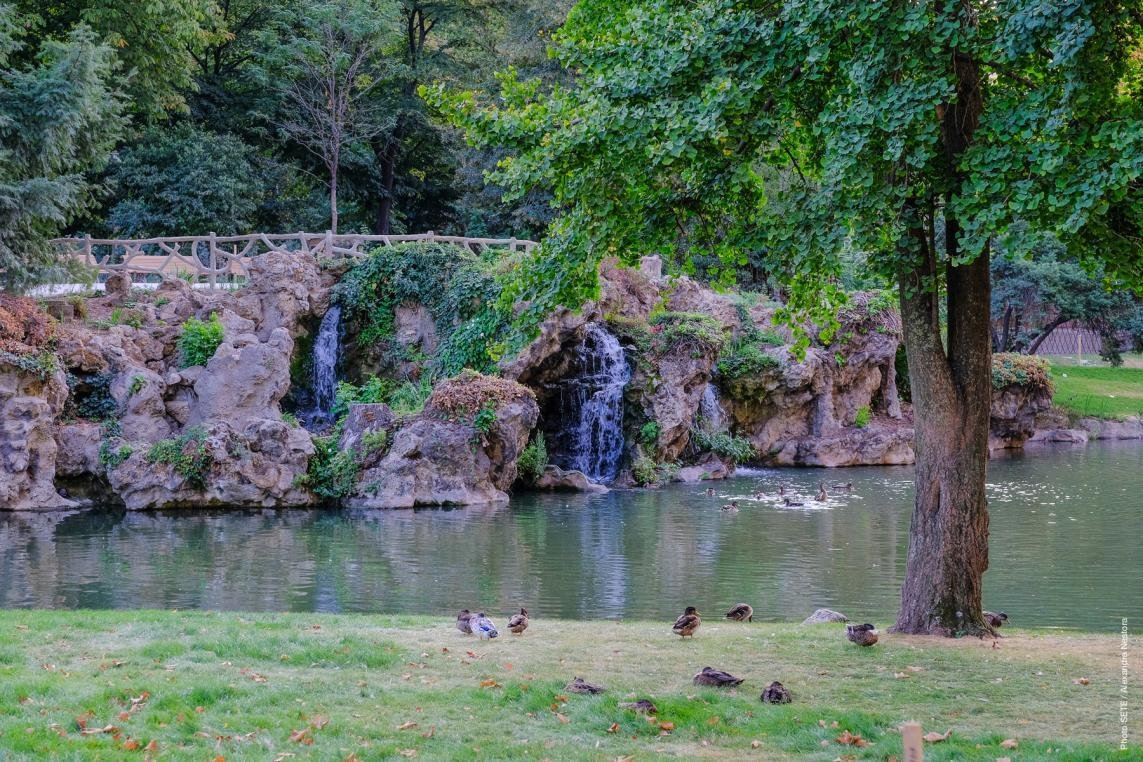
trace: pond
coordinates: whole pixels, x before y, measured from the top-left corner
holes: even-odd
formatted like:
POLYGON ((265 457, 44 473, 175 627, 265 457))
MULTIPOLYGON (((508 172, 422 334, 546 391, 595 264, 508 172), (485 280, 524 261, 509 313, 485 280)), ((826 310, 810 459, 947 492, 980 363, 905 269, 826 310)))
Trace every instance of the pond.
MULTIPOLYGON (((910 467, 831 470, 758 470, 713 485, 719 495, 708 497, 705 484, 597 495, 521 494, 505 506, 471 509, 372 512, 252 511, 136 513, 96 511, 64 515, 0 514, 0 607, 217 609, 224 610, 441 613, 466 607, 504 613, 524 604, 534 617, 671 619, 687 604, 715 616, 737 601, 750 602, 761 620, 799 620, 820 605, 888 625, 896 608, 904 569, 912 494, 910 467), (779 484, 810 497, 820 481, 854 483, 853 492, 833 492, 826 506, 807 499, 805 508, 785 508, 776 494, 779 484), (742 498, 740 513, 726 516, 718 507, 731 498, 742 498), (771 494, 759 501, 748 497, 760 488, 771 494)), ((990 468, 991 566, 985 577, 985 607, 1008 612, 1018 625, 1117 630, 1121 616, 1143 618, 1143 556, 1138 545, 1143 519, 1143 444, 1031 450, 993 461, 990 468)))

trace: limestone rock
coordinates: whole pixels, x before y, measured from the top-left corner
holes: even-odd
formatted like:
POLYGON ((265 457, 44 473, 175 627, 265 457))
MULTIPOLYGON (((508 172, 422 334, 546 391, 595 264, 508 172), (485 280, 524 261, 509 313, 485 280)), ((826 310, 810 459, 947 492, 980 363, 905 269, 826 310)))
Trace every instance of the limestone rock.
POLYGON ((57 446, 56 477, 81 477, 87 475, 101 474, 103 469, 100 459, 100 449, 103 434, 99 423, 80 421, 59 426, 55 434, 55 439, 57 446))
POLYGON ((228 422, 215 420, 202 425, 202 438, 185 443, 184 454, 203 453, 202 483, 176 471, 171 464, 149 461, 147 449, 138 450, 123 463, 108 473, 109 482, 129 510, 146 510, 171 508, 228 507, 296 507, 314 504, 312 493, 295 486, 299 478, 306 473, 309 458, 315 450, 308 433, 276 420, 247 420, 242 430, 232 427, 228 422))
POLYGON ((226 420, 236 425, 251 419, 280 418, 279 403, 290 388, 290 359, 293 348, 293 341, 288 329, 280 327, 274 330, 267 342, 259 341, 252 333, 225 339, 194 384, 195 401, 188 414, 187 422, 192 425, 210 420, 226 420))
POLYGON ((1051 388, 1012 384, 998 390, 994 390, 992 394, 989 445, 990 449, 1005 449, 1020 448, 1035 433, 1037 417, 1051 408, 1051 388))
POLYGON ((850 621, 846 616, 836 611, 826 608, 817 609, 801 623, 804 625, 833 622, 846 622, 850 621))
POLYGON ((58 494, 54 486, 58 448, 54 436, 54 420, 62 410, 68 394, 65 374, 59 370, 45 375, 19 366, 0 355, 0 510, 19 511, 57 510, 73 507, 74 503, 58 494))
POLYGON ((277 329, 283 329, 294 338, 306 330, 302 319, 323 314, 328 309, 330 285, 323 276, 313 255, 301 252, 291 253, 275 251, 253 258, 249 264, 249 282, 238 298, 241 311, 257 323, 257 335, 263 341, 269 341, 277 329))
POLYGON ((1089 439, 1102 440, 1130 440, 1143 439, 1143 420, 1138 417, 1130 417, 1123 420, 1113 420, 1090 418, 1080 419, 1077 423, 1078 427, 1089 433, 1089 439))
POLYGON ((592 481, 580 471, 574 470, 565 470, 553 465, 548 465, 533 485, 535 489, 542 490, 605 493, 609 491, 607 487, 592 481))
POLYGON ((717 480, 727 478, 733 474, 735 470, 734 464, 723 460, 713 453, 705 453, 697 463, 681 467, 673 479, 685 483, 695 483, 706 480, 717 480))
POLYGON ((507 501, 506 491, 518 476, 516 462, 540 413, 534 395, 525 387, 504 379, 468 374, 441 384, 429 399, 424 412, 405 421, 393 432, 391 445, 378 463, 369 465, 360 475, 357 492, 346 501, 350 506, 366 508, 408 508, 420 505, 465 505, 507 501), (495 418, 483 433, 474 426, 476 412, 490 405, 495 411, 495 418))
POLYGON ((1082 429, 1075 429, 1062 428, 1058 429, 1044 429, 1038 430, 1027 440, 1026 444, 1086 444, 1089 440, 1089 433, 1082 429))
POLYGON ((500 370, 504 377, 535 388, 551 380, 562 377, 562 368, 566 362, 565 349, 581 342, 589 324, 600 320, 602 316, 599 306, 593 302, 587 302, 580 311, 575 311, 560 306, 541 324, 538 336, 518 354, 502 362, 500 370))
POLYGON ((785 440, 764 459, 774 465, 791 466, 840 467, 862 465, 907 465, 916 461, 913 447, 914 431, 912 427, 876 419, 864 428, 847 428, 828 435, 796 437, 785 440))
POLYGON ((365 435, 374 432, 388 429, 394 422, 396 417, 388 405, 379 403, 365 404, 351 404, 344 422, 339 446, 342 451, 358 449, 365 435))

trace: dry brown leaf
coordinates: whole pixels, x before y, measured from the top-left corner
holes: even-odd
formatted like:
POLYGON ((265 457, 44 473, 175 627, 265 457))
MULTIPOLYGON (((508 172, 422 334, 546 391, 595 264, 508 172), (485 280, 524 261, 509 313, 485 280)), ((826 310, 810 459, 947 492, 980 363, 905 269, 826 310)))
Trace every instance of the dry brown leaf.
POLYGON ((910 672, 919 673, 924 671, 924 668, 919 666, 907 666, 906 669, 910 672))
POLYGON ((322 729, 328 725, 329 719, 323 716, 318 715, 313 718, 311 722, 312 726, 316 729, 322 729))
POLYGON ((421 737, 427 739, 432 738, 435 734, 435 726, 431 726, 428 730, 422 733, 421 732, 421 737))
POLYGON ((146 751, 151 752, 155 752, 159 750, 159 745, 156 740, 152 740, 144 747, 146 751))
POLYGON ((360 762, 354 753, 350 753, 343 762, 360 762))
POLYGON ((556 716, 560 723, 565 724, 570 723, 570 718, 563 714, 556 712, 556 716))
POLYGON ((663 731, 669 732, 675 730, 675 723, 668 721, 659 722, 659 728, 663 731))
POLYGON ((404 757, 408 758, 412 758, 417 756, 417 750, 412 748, 409 748, 400 750, 399 754, 404 757))
POLYGON ((408 721, 398 726, 397 730, 402 731, 412 729, 418 727, 417 723, 413 721, 408 721))
POLYGON ((904 679, 912 677, 909 673, 903 672, 898 672, 894 674, 895 679, 904 679))
POLYGON ((1073 683, 1078 685, 1085 686, 1090 684, 1090 679, 1086 677, 1081 677, 1074 680, 1073 679, 1073 683))
POLYGON ((634 756, 623 756, 615 758, 614 762, 634 762, 634 756))
POLYGON ((289 741, 295 743, 301 743, 307 745, 313 744, 313 740, 310 734, 310 728, 306 727, 292 732, 289 737, 289 741))
POLYGON ((101 728, 87 729, 81 730, 81 735, 94 735, 107 733, 108 734, 113 734, 118 732, 118 728, 112 725, 107 725, 101 728))
POLYGON ((135 751, 141 749, 141 744, 137 740, 133 739, 127 739, 122 745, 122 749, 129 751, 135 751))
POLYGON ((503 686, 494 679, 486 679, 479 682, 482 688, 499 688, 503 686))
POLYGON ((212 762, 225 762, 225 757, 221 755, 217 755, 213 758, 212 762))
POLYGON ((1018 748, 1018 741, 1013 738, 1004 739, 1000 744, 1001 747, 1007 749, 1014 749, 1018 748))
POLYGON ((934 731, 926 734, 923 736, 923 740, 930 743, 937 743, 946 740, 951 737, 952 732, 951 728, 943 734, 938 733, 934 731))
POLYGON ((125 722, 130 719, 130 714, 126 711, 121 711, 118 715, 118 719, 125 722))
POLYGON ((194 710, 197 713, 201 714, 205 712, 205 708, 202 706, 196 706, 194 710))
POLYGON ((569 701, 569 697, 564 694, 560 694, 555 697, 555 700, 559 702, 566 703, 569 701))
POLYGON ((847 755, 845 756, 840 756, 835 758, 832 762, 855 762, 856 757, 852 755, 847 755))
POLYGON ((707 724, 711 726, 715 726, 721 722, 721 718, 716 715, 708 717, 707 724))
POLYGON ((996 759, 995 762, 1012 762, 1011 758, 1009 757, 1002 757, 996 759))
POLYGON ((835 740, 837 743, 845 745, 852 745, 858 747, 863 747, 868 746, 870 742, 858 735, 854 734, 847 730, 844 730, 835 740))
POLYGON ((617 733, 620 727, 618 723, 614 722, 608 727, 607 732, 610 733, 617 733))

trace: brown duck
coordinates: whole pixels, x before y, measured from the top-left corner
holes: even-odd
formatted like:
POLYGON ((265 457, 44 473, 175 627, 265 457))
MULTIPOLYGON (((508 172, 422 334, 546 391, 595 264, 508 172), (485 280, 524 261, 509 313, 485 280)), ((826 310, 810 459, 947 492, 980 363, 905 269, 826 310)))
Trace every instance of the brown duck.
POLYGON ((764 690, 760 697, 762 702, 770 704, 784 704, 791 703, 792 699, 791 693, 779 681, 774 681, 764 690))
POLYGON ((719 670, 707 666, 694 676, 693 681, 695 685, 715 687, 735 687, 739 685, 743 682, 743 678, 738 678, 727 672, 719 670))
POLYGON ((528 614, 525 608, 521 607, 519 614, 515 614, 509 619, 507 624, 509 631, 516 635, 521 634, 526 630, 529 625, 529 619, 528 614))
POLYGON ((578 676, 576 677, 564 687, 566 691, 579 694, 600 694, 604 692, 604 688, 600 686, 588 683, 578 676))
POLYGON ((857 625, 847 625, 846 630, 846 637, 852 642, 858 645, 866 647, 871 646, 877 643, 879 638, 879 634, 874 624, 867 623, 857 625))
POLYGON ((678 617, 674 623, 672 628, 675 633, 682 637, 693 636, 701 622, 698 611, 692 606, 688 606, 682 615, 678 617))
POLYGON ((465 634, 472 634, 471 621, 473 615, 468 609, 464 609, 458 614, 455 626, 461 632, 465 634))
POLYGON ((752 622, 753 609, 749 604, 743 603, 738 603, 725 613, 726 618, 736 621, 743 621, 752 622))
POLYGON ((984 611, 983 614, 985 620, 991 627, 996 628, 1002 627, 1003 623, 1008 620, 1008 615, 1004 612, 996 612, 984 611))

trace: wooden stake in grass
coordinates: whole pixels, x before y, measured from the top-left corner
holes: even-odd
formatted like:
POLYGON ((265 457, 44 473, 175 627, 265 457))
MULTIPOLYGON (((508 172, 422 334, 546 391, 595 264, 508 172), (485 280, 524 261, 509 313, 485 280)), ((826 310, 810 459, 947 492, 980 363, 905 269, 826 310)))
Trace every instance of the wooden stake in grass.
POLYGON ((904 762, 923 762, 923 752, 922 729, 920 724, 916 722, 907 722, 900 726, 903 746, 903 758, 904 762))

